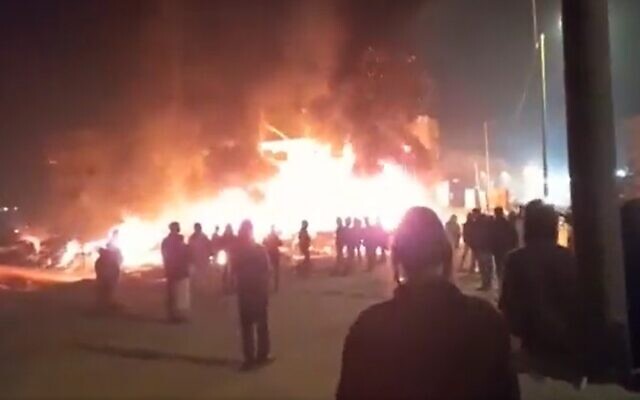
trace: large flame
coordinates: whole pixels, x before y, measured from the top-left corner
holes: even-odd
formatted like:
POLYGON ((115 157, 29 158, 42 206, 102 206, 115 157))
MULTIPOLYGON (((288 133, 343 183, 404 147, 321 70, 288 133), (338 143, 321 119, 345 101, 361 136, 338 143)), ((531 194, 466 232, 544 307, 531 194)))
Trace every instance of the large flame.
MULTIPOLYGON (((167 204, 165 210, 153 220, 144 220, 135 215, 125 215, 122 222, 113 227, 110 231, 118 230, 118 245, 123 255, 125 268, 134 268, 142 265, 159 264, 161 260, 159 245, 167 230, 168 222, 179 221, 187 234, 195 222, 200 222, 209 235, 216 225, 232 224, 237 227, 241 220, 249 218, 253 221, 257 238, 264 237, 273 224, 286 238, 295 235, 303 219, 309 221, 311 234, 334 230, 336 216, 368 217, 381 220, 385 227, 391 228, 395 226, 407 208, 414 205, 431 203, 428 190, 402 166, 394 163, 384 163, 380 172, 372 176, 357 176, 353 171, 355 156, 350 145, 345 145, 339 157, 332 153, 331 146, 309 138, 261 142, 261 150, 266 156, 273 155, 272 160, 279 170, 275 175, 251 188, 227 188, 213 198, 201 199, 197 201, 167 204)), ((82 244, 76 241, 69 242, 60 264, 67 265, 80 253, 93 252, 97 247, 105 245, 106 239, 82 244)))

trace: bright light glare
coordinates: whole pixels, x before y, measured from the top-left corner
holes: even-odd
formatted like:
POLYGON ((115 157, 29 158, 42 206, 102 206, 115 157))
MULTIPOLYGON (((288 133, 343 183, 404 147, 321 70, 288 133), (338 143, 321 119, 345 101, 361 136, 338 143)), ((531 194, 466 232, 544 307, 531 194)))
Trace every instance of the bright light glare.
MULTIPOLYGON (((162 239, 167 233, 167 224, 172 221, 179 221, 184 230, 188 230, 196 222, 202 223, 205 232, 212 232, 214 226, 230 223, 237 228, 242 219, 249 218, 253 221, 255 237, 260 241, 268 234, 272 224, 276 224, 282 231, 284 237, 292 238, 298 230, 303 219, 308 220, 310 234, 334 231, 335 217, 343 216, 379 218, 386 229, 395 227, 406 210, 415 205, 433 205, 430 193, 414 176, 406 172, 400 165, 388 162, 383 163, 380 172, 372 176, 360 176, 353 173, 355 158, 352 146, 345 145, 340 156, 332 154, 331 146, 308 138, 262 142, 259 149, 266 154, 285 153, 287 157, 278 157, 272 161, 278 172, 270 178, 253 186, 251 190, 260 192, 260 199, 256 200, 245 188, 238 187, 225 189, 215 197, 186 202, 167 203, 163 212, 153 219, 143 219, 134 215, 126 215, 122 222, 108 230, 117 229, 119 233, 118 242, 123 255, 125 268, 132 268, 147 264, 161 264, 159 245, 162 239)), ((77 241, 69 243, 61 265, 67 265, 83 247, 92 250, 106 244, 106 238, 81 245, 77 241)))
POLYGON ((627 177, 628 173, 626 169, 617 169, 615 173, 616 177, 620 178, 624 178, 627 177))

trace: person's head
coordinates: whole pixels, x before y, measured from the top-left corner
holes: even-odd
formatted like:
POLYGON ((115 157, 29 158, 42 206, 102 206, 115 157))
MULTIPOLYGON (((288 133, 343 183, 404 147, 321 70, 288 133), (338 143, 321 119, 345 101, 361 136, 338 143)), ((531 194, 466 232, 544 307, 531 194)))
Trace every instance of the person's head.
POLYGON ((451 263, 452 251, 443 226, 440 220, 433 210, 426 207, 413 207, 406 213, 397 229, 394 240, 394 259, 403 267, 408 283, 419 282, 430 276, 444 276, 445 268, 451 263))
POLYGON ((214 228, 214 233, 217 234, 218 234, 220 230, 220 226, 218 225, 217 224, 214 228))
POLYGON ((351 217, 347 217, 345 220, 345 225, 348 227, 350 227, 352 223, 352 221, 351 217))
POLYGON ((370 227, 370 221, 368 217, 365 217, 364 220, 364 224, 366 227, 370 227))
POLYGON ((272 234, 276 234, 276 232, 277 234, 276 227, 275 225, 271 225, 270 230, 270 231, 272 234))
POLYGON ((525 206, 524 233, 525 244, 540 243, 540 242, 553 243, 557 243, 558 233, 558 214, 552 206, 538 200, 534 200, 525 206))
POLYGON ((504 218, 504 209, 501 207, 496 207, 494 210, 494 214, 496 218, 504 218))
POLYGON ((301 224, 301 228, 303 229, 307 229, 309 224, 307 220, 302 220, 301 224))
POLYGON ((180 225, 179 223, 174 221, 169 224, 169 229, 170 233, 175 234, 181 233, 180 232, 180 225))
POLYGON ((253 240, 253 226, 251 221, 247 219, 241 222, 238 232, 238 238, 240 241, 244 241, 248 242, 253 240))
POLYGON ((472 216, 477 217, 480 215, 481 215, 481 210, 478 208, 473 208, 471 212, 472 216))
POLYGON ((195 223, 194 226, 194 233, 202 233, 202 225, 199 223, 195 223))
POLYGON ((342 218, 338 217, 337 219, 336 217, 336 223, 337 227, 341 227, 343 226, 343 222, 342 218))
POLYGON ((226 224, 225 226, 224 233, 222 234, 227 235, 233 235, 233 228, 231 224, 226 224))
POLYGON ((99 248, 98 249, 98 256, 101 258, 103 258, 107 256, 108 252, 109 251, 105 248, 101 247, 99 248))
POLYGON ((457 215, 453 214, 450 218, 449 221, 453 223, 457 223, 458 220, 457 215))
POLYGON ((362 226, 362 221, 360 219, 356 218, 355 218, 353 224, 354 222, 354 227, 358 227, 358 228, 362 226))

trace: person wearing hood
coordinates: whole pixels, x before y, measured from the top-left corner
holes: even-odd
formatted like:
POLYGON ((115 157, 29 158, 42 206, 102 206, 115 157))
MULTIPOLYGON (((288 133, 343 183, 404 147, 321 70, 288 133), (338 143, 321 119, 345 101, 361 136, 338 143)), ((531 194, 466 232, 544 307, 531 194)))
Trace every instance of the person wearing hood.
POLYGON ((509 362, 510 348, 507 326, 499 312, 489 303, 479 298, 465 295, 447 279, 447 265, 451 264, 452 250, 441 222, 432 210, 424 207, 409 209, 397 230, 393 247, 394 257, 404 274, 404 283, 397 288, 392 299, 372 306, 361 313, 351 328, 344 343, 341 372, 336 396, 337 400, 354 399, 519 399, 518 379, 509 362))

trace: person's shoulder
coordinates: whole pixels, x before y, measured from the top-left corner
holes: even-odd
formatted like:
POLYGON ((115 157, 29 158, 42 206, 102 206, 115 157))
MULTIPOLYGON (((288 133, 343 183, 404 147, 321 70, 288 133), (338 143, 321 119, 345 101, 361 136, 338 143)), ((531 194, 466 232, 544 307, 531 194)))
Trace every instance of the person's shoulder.
POLYGON ((374 304, 362 311, 360 313, 353 324, 351 330, 354 331, 374 332, 379 329, 375 328, 382 324, 386 324, 390 323, 389 319, 394 314, 393 310, 394 308, 395 300, 391 299, 386 301, 374 304))
POLYGON ((502 315, 494 305, 488 301, 474 296, 466 296, 467 309, 469 318, 473 320, 478 328, 484 328, 493 332, 505 330, 505 323, 502 315))

